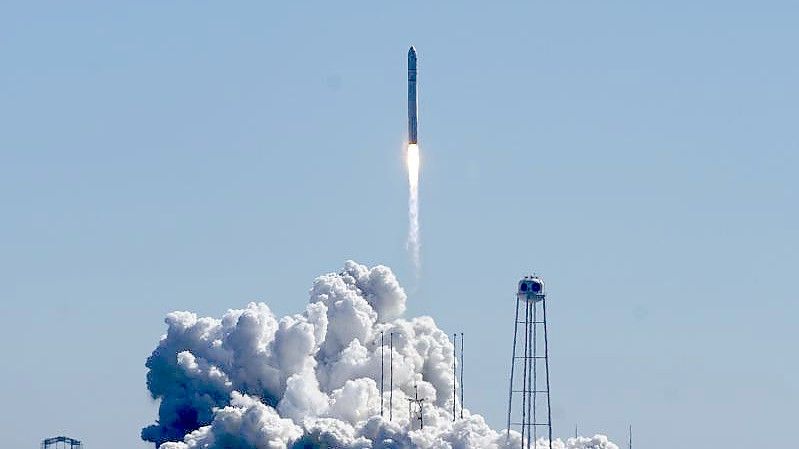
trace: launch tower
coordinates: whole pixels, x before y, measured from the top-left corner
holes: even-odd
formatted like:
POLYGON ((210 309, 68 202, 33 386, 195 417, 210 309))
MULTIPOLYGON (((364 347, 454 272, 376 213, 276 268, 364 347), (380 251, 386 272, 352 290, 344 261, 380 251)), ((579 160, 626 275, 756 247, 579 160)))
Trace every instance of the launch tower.
POLYGON ((552 425, 551 414, 547 327, 546 314, 546 296, 543 280, 537 276, 525 276, 518 284, 516 299, 516 308, 514 326, 513 355, 511 364, 507 424, 508 438, 512 429, 519 429, 522 437, 522 448, 535 448, 538 436, 546 436, 548 440, 548 448, 552 449, 552 425))

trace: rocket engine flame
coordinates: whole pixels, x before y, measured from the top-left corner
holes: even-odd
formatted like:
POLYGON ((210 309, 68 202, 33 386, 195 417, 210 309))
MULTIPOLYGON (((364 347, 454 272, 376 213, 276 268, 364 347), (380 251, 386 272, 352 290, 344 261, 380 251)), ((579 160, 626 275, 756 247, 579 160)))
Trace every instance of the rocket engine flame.
POLYGON ((408 171, 409 186, 413 189, 418 189, 419 172, 420 164, 419 149, 417 144, 408 144, 406 160, 408 171))
POLYGON ((417 144, 412 143, 407 146, 406 162, 408 171, 409 193, 409 227, 408 240, 407 244, 410 251, 412 260, 418 277, 420 270, 420 247, 419 224, 418 189, 420 162, 419 149, 417 144))

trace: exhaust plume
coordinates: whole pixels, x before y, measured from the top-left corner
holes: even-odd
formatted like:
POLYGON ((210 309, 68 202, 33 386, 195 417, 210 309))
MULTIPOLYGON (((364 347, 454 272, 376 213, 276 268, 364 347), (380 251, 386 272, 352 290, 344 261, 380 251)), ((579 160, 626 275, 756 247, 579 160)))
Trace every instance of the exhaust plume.
MULTIPOLYGON (((142 438, 162 449, 306 449, 321 448, 354 449, 383 448, 408 449, 521 449, 520 433, 491 430, 482 417, 465 408, 463 419, 452 417, 456 381, 453 372, 453 344, 430 317, 402 318, 406 308, 406 294, 389 268, 383 266, 367 267, 348 260, 341 271, 317 277, 310 290, 309 301, 302 313, 277 318, 266 304, 252 302, 242 309, 230 309, 220 318, 200 317, 190 312, 171 312, 166 318, 167 331, 147 360, 147 389, 159 403, 157 421, 142 430, 142 438), (389 352, 388 346, 381 347, 380 333, 394 333, 392 357, 394 361, 393 422, 381 414, 380 382, 381 351, 389 352), (408 418, 407 398, 413 397, 416 388, 424 399, 424 429, 408 418)), ((571 438, 552 442, 555 449, 619 449, 602 435, 591 438, 571 438)), ((383 405, 389 407, 389 391, 383 392, 383 405)), ((538 448, 546 444, 539 439, 538 448)))
POLYGON ((420 161, 419 149, 417 144, 408 144, 406 160, 408 172, 409 190, 409 230, 407 243, 415 269, 418 278, 421 268, 420 253, 419 218, 418 190, 420 161))

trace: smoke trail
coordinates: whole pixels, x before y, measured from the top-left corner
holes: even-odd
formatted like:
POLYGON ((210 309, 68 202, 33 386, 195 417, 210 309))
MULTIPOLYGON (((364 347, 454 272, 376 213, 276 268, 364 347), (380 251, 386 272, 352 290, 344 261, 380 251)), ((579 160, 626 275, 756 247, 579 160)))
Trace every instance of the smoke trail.
POLYGON ((406 158, 408 170, 409 192, 409 230, 407 243, 415 269, 417 278, 420 274, 421 267, 420 254, 419 216, 418 193, 419 171, 420 165, 419 150, 417 144, 409 144, 406 158))

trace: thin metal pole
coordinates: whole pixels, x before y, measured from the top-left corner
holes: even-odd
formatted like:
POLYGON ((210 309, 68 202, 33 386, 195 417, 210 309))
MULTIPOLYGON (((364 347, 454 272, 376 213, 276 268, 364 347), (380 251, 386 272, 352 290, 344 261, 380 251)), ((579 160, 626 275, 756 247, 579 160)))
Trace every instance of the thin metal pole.
POLYGON ((632 427, 630 424, 628 432, 629 437, 628 448, 628 449, 632 449, 632 427))
POLYGON ((542 300, 543 318, 545 353, 546 380, 547 394, 548 431, 549 441, 549 448, 552 449, 552 428, 551 409, 550 376, 548 354, 548 340, 547 329, 546 306, 546 296, 542 300))
POLYGON ((519 302, 520 302, 518 295, 516 301, 516 307, 514 323, 514 328, 513 349, 511 365, 508 410, 507 427, 506 442, 509 438, 511 427, 512 402, 513 396, 513 390, 514 370, 516 355, 517 338, 518 328, 519 302))
POLYGON ((389 410, 389 418, 391 422, 393 419, 393 331, 390 334, 390 387, 389 410))
POLYGON ((463 381, 464 373, 464 334, 465 333, 461 332, 460 361, 460 380, 461 402, 461 407, 460 418, 463 419, 464 401, 464 385, 463 381))
POLYGON ((457 360, 456 356, 457 342, 456 337, 457 339, 457 335, 455 332, 453 335, 453 371, 452 369, 453 375, 453 387, 452 410, 452 417, 453 423, 456 419, 456 401, 457 397, 456 390, 457 386, 456 381, 456 360, 457 360))

